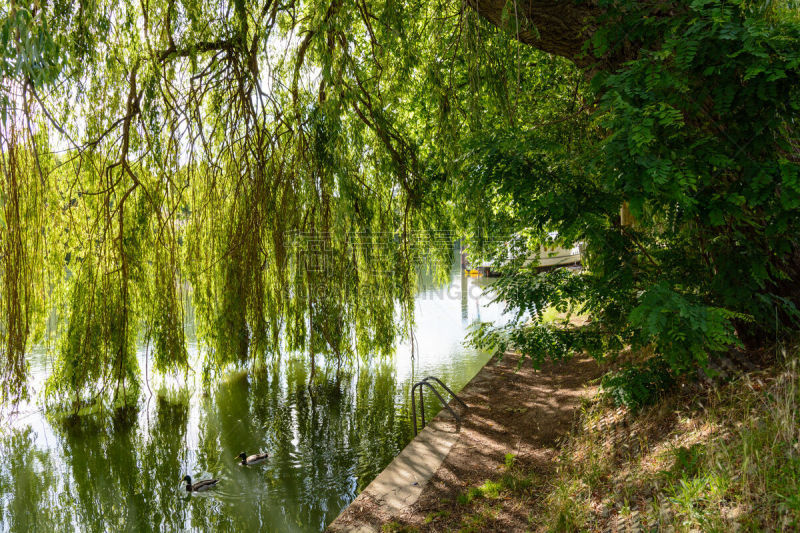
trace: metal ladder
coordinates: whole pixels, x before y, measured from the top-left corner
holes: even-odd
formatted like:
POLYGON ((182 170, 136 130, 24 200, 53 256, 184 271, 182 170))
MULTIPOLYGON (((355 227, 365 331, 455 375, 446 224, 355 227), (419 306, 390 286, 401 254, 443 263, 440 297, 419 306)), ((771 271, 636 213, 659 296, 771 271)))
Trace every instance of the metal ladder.
POLYGON ((415 437, 418 433, 417 424, 417 417, 415 395, 417 387, 419 389, 422 423, 423 430, 426 424, 424 405, 424 399, 423 390, 426 385, 439 399, 443 407, 447 409, 453 416, 456 420, 457 428, 460 429, 461 425, 461 418, 449 405, 444 399, 440 393, 429 380, 432 380, 439 384, 444 389, 466 409, 468 409, 466 403, 462 400, 448 387, 439 379, 433 376, 429 376, 413 385, 411 393, 412 399, 412 414, 415 437))

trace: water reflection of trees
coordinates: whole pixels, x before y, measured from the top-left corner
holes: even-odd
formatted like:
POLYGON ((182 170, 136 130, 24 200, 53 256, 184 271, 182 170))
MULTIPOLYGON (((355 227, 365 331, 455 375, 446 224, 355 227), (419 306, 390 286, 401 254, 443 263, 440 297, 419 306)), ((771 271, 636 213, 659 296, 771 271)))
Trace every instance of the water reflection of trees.
POLYGON ((406 404, 408 384, 399 389, 392 363, 378 364, 342 370, 319 368, 311 382, 303 359, 287 359, 273 367, 247 374, 240 373, 221 383, 212 394, 168 400, 157 396, 150 407, 121 409, 109 414, 97 414, 50 421, 58 444, 50 449, 41 449, 31 428, 12 432, 0 441, 0 531, 87 531, 260 530, 265 531, 322 530, 407 443, 411 431, 406 404), (188 497, 178 479, 184 474, 221 476, 219 488, 211 493, 188 497), (271 457, 265 464, 250 468, 238 467, 235 455, 242 451, 252 453, 269 450, 271 457))
POLYGON ((0 528, 15 531, 50 531, 51 525, 66 524, 70 522, 61 506, 62 498, 58 491, 60 476, 50 455, 35 448, 33 432, 29 427, 6 435, 0 442, 0 456, 4 457, 0 465, 0 528))
MULTIPOLYGON (((226 449, 231 456, 240 451, 253 452, 267 449, 272 456, 267 464, 257 469, 233 468, 232 482, 240 485, 240 501, 230 503, 234 507, 247 506, 249 522, 232 524, 236 527, 276 530, 322 530, 399 451, 407 441, 409 420, 397 406, 397 384, 392 366, 387 364, 337 373, 334 368, 318 369, 310 385, 305 361, 289 359, 283 367, 283 379, 276 380, 273 373, 265 371, 231 381, 220 387, 215 396, 216 411, 207 411, 202 442, 211 449, 226 449)), ((224 515, 237 517, 236 509, 231 509, 224 515)))
POLYGON ((178 529, 180 522, 175 489, 182 462, 182 444, 188 418, 188 406, 181 403, 171 403, 162 399, 156 401, 154 423, 148 428, 141 428, 137 409, 131 408, 116 410, 110 418, 94 416, 76 417, 54 424, 61 442, 62 456, 70 483, 64 490, 73 502, 76 523, 90 531, 178 529))
POLYGON ((155 410, 154 424, 145 432, 140 426, 136 408, 120 409, 109 415, 93 415, 53 420, 52 425, 60 446, 48 451, 37 448, 31 428, 14 432, 2 441, 3 464, 0 468, 0 505, 3 529, 14 531, 111 531, 177 530, 181 524, 175 488, 181 465, 182 437, 185 433, 188 414, 187 405, 158 401, 155 410))

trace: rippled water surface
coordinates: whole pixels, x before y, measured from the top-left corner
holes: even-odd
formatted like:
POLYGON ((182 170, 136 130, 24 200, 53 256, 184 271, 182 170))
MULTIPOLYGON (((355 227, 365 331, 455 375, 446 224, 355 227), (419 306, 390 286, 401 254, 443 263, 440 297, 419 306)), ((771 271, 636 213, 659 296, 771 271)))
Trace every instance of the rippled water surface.
MULTIPOLYGON (((316 378, 309 383, 309 369, 305 359, 285 357, 266 370, 225 375, 205 395, 192 374, 182 394, 160 386, 152 376, 139 406, 111 414, 65 419, 49 416, 37 406, 25 406, 0 429, 0 531, 178 531, 321 531, 412 439, 409 390, 415 381, 432 373, 459 391, 487 361, 488 355, 462 345, 467 326, 474 321, 498 319, 501 310, 484 293, 486 279, 465 277, 455 268, 449 284, 423 288, 417 296, 416 355, 412 361, 409 343, 400 344, 394 357, 341 369, 318 367, 316 378), (213 476, 222 479, 214 491, 188 496, 180 480, 187 472, 197 480, 213 476), (271 457, 261 465, 244 468, 236 464, 235 454, 268 451, 271 457)), ((42 351, 36 351, 31 362, 33 389, 40 391, 50 363, 42 351)), ((426 403, 430 416, 439 409, 432 397, 426 403)), ((145 349, 140 350, 141 366, 145 369, 145 349)), ((196 345, 190 351, 197 358, 196 345)))

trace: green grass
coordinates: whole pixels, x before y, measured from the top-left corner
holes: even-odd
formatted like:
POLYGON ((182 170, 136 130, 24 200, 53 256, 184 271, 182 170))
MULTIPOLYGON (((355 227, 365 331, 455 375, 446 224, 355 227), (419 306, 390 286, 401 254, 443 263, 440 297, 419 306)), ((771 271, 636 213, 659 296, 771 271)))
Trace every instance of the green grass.
POLYGON ((473 500, 479 499, 483 497, 483 493, 479 487, 471 487, 465 492, 459 494, 457 498, 457 502, 462 505, 468 505, 473 502, 473 500))
POLYGON ((522 493, 532 486, 533 482, 532 476, 528 475, 516 468, 516 455, 507 452, 504 459, 505 467, 505 472, 498 480, 485 480, 482 485, 475 487, 471 487, 466 491, 458 495, 457 502, 463 505, 468 505, 478 499, 496 499, 505 494, 522 493))
POLYGON ((450 512, 446 510, 439 511, 430 513, 425 517, 424 522, 425 524, 429 524, 435 521, 440 518, 446 518, 450 516, 450 512))
POLYGON ((500 499, 509 500, 515 500, 524 505, 528 506, 535 477, 532 473, 527 473, 518 467, 515 454, 507 453, 504 459, 504 473, 496 479, 483 481, 482 485, 471 487, 457 496, 457 502, 462 506, 466 507, 461 518, 459 531, 463 533, 486 530, 490 521, 496 518, 498 510, 491 507, 492 501, 500 499))
POLYGON ((505 469, 508 471, 512 470, 516 465, 516 455, 511 453, 506 453, 504 457, 504 461, 505 469))
POLYGON ((402 524, 398 522, 395 521, 384 524, 381 528, 382 533, 414 533, 418 531, 418 528, 411 526, 402 524))
POLYGON ((483 509, 481 511, 464 516, 461 523, 461 527, 458 531, 461 533, 477 533, 485 530, 489 522, 495 518, 496 514, 492 509, 483 509))

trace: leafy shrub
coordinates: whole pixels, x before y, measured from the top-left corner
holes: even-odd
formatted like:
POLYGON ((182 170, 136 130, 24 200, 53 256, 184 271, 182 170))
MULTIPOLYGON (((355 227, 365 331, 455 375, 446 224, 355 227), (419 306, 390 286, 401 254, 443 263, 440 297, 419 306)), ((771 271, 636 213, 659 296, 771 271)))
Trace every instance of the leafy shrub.
MULTIPOLYGON (((595 356, 652 346, 676 375, 703 366, 709 357, 741 343, 754 348, 780 335, 788 339, 800 328, 800 292, 796 281, 800 272, 800 166, 797 159, 797 118, 800 107, 800 25, 795 17, 767 14, 742 0, 705 0, 687 3, 672 15, 648 13, 647 3, 599 1, 608 11, 607 23, 590 42, 598 57, 637 42, 636 55, 610 71, 599 70, 586 97, 598 100, 593 114, 595 130, 588 126, 570 150, 559 150, 559 126, 479 136, 464 161, 464 194, 472 199, 462 214, 475 235, 485 235, 486 249, 504 275, 492 288, 515 314, 504 326, 475 328, 471 341, 482 348, 519 351, 537 363, 583 353, 595 356), (531 263, 543 245, 569 247, 582 242, 584 272, 574 274, 562 269, 542 274, 531 263), (581 328, 548 322, 547 308, 564 312, 572 301, 581 303, 576 312, 590 316, 592 322, 581 328)), ((630 368, 607 382, 624 384, 619 401, 639 403, 658 391, 660 381, 630 368)))
POLYGON ((675 384, 675 379, 668 364, 659 357, 655 357, 639 365, 628 365, 617 371, 606 374, 602 379, 601 384, 602 394, 618 406, 624 406, 634 411, 653 403, 675 384))

